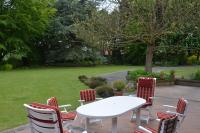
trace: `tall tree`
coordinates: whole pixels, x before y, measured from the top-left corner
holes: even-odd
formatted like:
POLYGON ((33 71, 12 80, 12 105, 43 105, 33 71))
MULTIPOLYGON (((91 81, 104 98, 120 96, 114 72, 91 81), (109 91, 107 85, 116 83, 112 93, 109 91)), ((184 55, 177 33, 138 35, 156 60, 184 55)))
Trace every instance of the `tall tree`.
POLYGON ((200 5, 200 2, 197 0, 147 0, 149 1, 143 0, 132 0, 132 19, 127 27, 127 31, 131 34, 129 34, 128 38, 133 38, 141 41, 147 44, 146 61, 145 71, 152 71, 152 65, 153 53, 158 39, 164 35, 171 33, 175 33, 175 32, 183 30, 188 24, 193 26, 195 27, 196 26, 196 22, 200 21, 198 18, 196 19, 193 18, 197 17, 200 11, 196 9, 198 9, 200 5), (129 28, 133 26, 135 28, 136 24, 139 29, 138 32, 133 31, 135 30, 130 31, 129 28))
POLYGON ((54 0, 2 0, 0 2, 0 62, 7 59, 12 56, 19 57, 19 58, 26 55, 27 53, 31 51, 30 47, 34 45, 34 40, 39 36, 43 34, 47 27, 49 22, 49 20, 56 10, 52 7, 53 2, 54 4, 54 0))
MULTIPOLYGON (((96 13, 93 18, 100 21, 93 21, 82 24, 82 28, 84 32, 89 34, 91 32, 92 38, 100 38, 95 36, 101 35, 101 39, 105 39, 104 42, 108 42, 112 39, 112 45, 116 45, 116 39, 117 41, 117 45, 126 44, 132 42, 139 41, 143 43, 147 44, 146 59, 145 71, 152 71, 152 62, 154 50, 156 46, 159 42, 158 40, 162 37, 168 34, 179 32, 184 32, 185 27, 198 27, 199 22, 200 22, 199 18, 200 10, 198 10, 200 7, 200 0, 122 0, 118 2, 120 3, 119 9, 114 11, 114 12, 107 15, 107 21, 102 17, 101 16, 99 20, 100 13, 96 13), (119 17, 113 17, 113 13, 114 14, 119 17), (93 28, 96 22, 97 27, 93 28), (112 25, 112 27, 108 27, 108 25, 112 25), (124 21, 126 23, 120 23, 124 21), (101 22, 108 21, 105 23, 101 22), (106 36, 109 34, 111 36, 106 36), (125 16, 122 15, 125 14, 125 16), (123 24, 123 26, 120 25, 123 24)), ((100 40, 96 42, 100 42, 100 40)))
POLYGON ((55 7, 57 10, 57 12, 52 20, 47 32, 41 41, 42 45, 39 44, 40 48, 42 48, 45 56, 45 63, 53 65, 54 64, 65 64, 69 63, 70 64, 81 63, 81 61, 87 58, 93 58, 92 56, 94 55, 92 49, 87 47, 87 43, 85 43, 83 39, 78 38, 75 32, 74 31, 73 24, 77 21, 81 22, 86 20, 90 18, 93 11, 95 11, 98 4, 98 2, 87 0, 59 0, 55 3, 55 7))

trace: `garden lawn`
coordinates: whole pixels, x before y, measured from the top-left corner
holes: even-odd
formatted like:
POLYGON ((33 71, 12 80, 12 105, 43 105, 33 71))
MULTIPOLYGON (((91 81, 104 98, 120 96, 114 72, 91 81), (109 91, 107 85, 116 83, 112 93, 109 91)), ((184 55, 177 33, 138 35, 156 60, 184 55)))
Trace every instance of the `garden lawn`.
MULTIPOLYGON (((177 78, 180 78, 191 79, 191 77, 198 71, 196 70, 200 70, 200 66, 187 66, 183 67, 178 67, 175 69, 173 70, 175 70, 175 74, 177 78)), ((169 73, 170 73, 170 70, 165 70, 167 71, 163 71, 169 73)))
POLYGON ((123 66, 100 66, 98 67, 87 67, 65 68, 45 68, 37 69, 17 70, 6 72, 0 72, 0 131, 10 128, 12 128, 28 122, 27 115, 24 107, 23 106, 24 103, 38 102, 46 104, 46 100, 50 97, 54 96, 58 98, 59 104, 65 104, 69 103, 73 105, 73 109, 80 105, 77 101, 79 98, 79 90, 88 88, 82 84, 78 79, 78 75, 85 75, 90 76, 95 75, 99 75, 112 72, 126 70, 134 70, 143 67, 123 66))

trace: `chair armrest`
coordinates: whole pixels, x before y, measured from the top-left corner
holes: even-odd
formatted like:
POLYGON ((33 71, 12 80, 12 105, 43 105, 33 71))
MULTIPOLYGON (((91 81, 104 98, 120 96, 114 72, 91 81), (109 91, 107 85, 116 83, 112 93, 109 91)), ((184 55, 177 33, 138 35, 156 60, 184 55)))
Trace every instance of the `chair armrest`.
POLYGON ((176 109, 176 107, 175 106, 167 105, 163 105, 163 106, 168 108, 168 112, 170 108, 176 109))
POLYGON ((162 120, 160 119, 156 119, 157 122, 160 122, 162 120))
POLYGON ((173 114, 183 117, 184 115, 176 112, 170 111, 166 111, 167 113, 172 114, 173 114))
POLYGON ((97 100, 102 100, 104 98, 94 98, 97 100))
POLYGON ((145 128, 141 126, 139 126, 139 129, 145 132, 146 133, 152 133, 152 132, 145 128))
POLYGON ((70 105, 72 104, 68 104, 66 105, 60 105, 59 108, 64 108, 72 106, 70 105))
POLYGON ((177 109, 176 108, 175 106, 167 105, 162 105, 165 107, 177 109))
POLYGON ((67 111, 67 107, 68 107, 72 106, 69 104, 65 105, 60 105, 59 108, 63 108, 64 110, 60 112, 69 112, 67 111))
POLYGON ((150 97, 148 98, 153 100, 159 98, 157 97, 150 97))
POLYGON ((78 100, 82 106, 83 105, 84 105, 85 100, 78 100))

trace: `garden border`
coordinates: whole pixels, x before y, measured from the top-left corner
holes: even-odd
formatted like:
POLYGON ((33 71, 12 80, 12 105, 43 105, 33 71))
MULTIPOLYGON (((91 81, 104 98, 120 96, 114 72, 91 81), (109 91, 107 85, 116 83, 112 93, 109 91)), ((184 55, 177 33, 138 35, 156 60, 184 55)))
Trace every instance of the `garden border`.
POLYGON ((196 80, 192 80, 182 79, 176 79, 175 82, 176 86, 177 85, 189 86, 200 87, 200 81, 196 80))

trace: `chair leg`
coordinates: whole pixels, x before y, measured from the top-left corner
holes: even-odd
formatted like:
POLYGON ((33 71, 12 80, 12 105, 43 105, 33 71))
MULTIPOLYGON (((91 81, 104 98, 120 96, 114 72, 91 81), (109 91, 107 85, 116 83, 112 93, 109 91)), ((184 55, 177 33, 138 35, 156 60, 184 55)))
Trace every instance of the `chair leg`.
POLYGON ((136 120, 136 114, 135 110, 133 110, 130 121, 134 121, 135 118, 136 120))
POLYGON ((154 120, 154 117, 152 111, 153 113, 152 108, 153 107, 149 107, 149 114, 150 120, 154 120))
POLYGON ((101 127, 103 127, 103 123, 101 119, 101 127))

